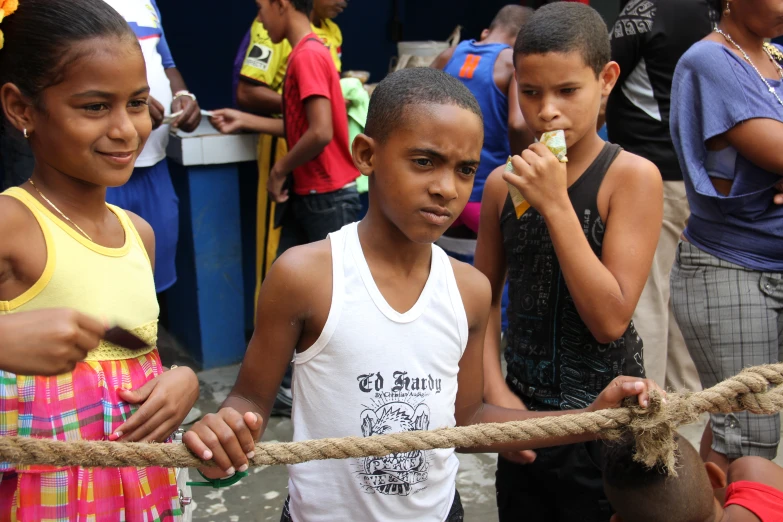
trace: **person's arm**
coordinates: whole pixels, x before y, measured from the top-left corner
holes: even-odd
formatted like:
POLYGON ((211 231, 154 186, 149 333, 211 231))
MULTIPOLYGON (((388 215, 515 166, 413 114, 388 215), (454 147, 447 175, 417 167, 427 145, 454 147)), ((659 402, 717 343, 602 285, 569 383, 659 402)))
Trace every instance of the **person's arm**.
POLYGON ((218 109, 211 111, 210 121, 215 128, 224 134, 231 134, 243 131, 267 134, 279 137, 285 137, 284 124, 283 119, 259 116, 234 109, 218 109))
MULTIPOLYGON (((474 266, 489 280, 491 289, 491 304, 488 323, 485 336, 483 361, 484 367, 484 388, 483 396, 486 403, 506 408, 522 410, 527 409, 521 399, 510 390, 504 379, 500 360, 501 322, 501 305, 507 273, 506 258, 500 222, 500 215, 508 193, 507 185, 502 178, 503 167, 499 167, 490 174, 485 185, 481 205, 478 237, 474 261, 474 266)), ((504 458, 523 464, 533 462, 536 454, 530 451, 522 454, 505 454, 504 458)))
MULTIPOLYGON (((603 391, 592 405, 585 410, 536 412, 504 408, 485 404, 483 400, 483 347, 491 297, 491 289, 487 279, 472 267, 455 261, 453 263, 459 289, 469 322, 469 336, 466 349, 460 361, 458 377, 458 388, 455 407, 455 416, 458 427, 473 424, 503 422, 561 415, 608 408, 618 407, 625 397, 638 395, 640 403, 645 407, 649 399, 647 388, 655 386, 652 382, 629 377, 618 377, 603 391)), ((594 440, 597 436, 590 434, 583 434, 538 440, 498 444, 462 449, 463 452, 503 452, 518 451, 594 440)))
POLYGON ((617 82, 617 89, 611 96, 603 98, 597 126, 597 130, 601 128, 605 122, 607 103, 611 102, 612 96, 621 96, 621 88, 629 76, 635 69, 642 57, 643 47, 646 42, 658 10, 653 9, 648 13, 650 17, 642 24, 637 23, 638 16, 632 12, 636 4, 632 4, 625 7, 618 16, 614 26, 610 29, 611 51, 611 59, 620 65, 620 75, 617 82), (633 28, 633 30, 626 29, 633 28))
POLYGON ((225 475, 248 464, 247 454, 253 451, 255 441, 263 435, 280 384, 312 312, 314 297, 319 291, 326 291, 331 298, 331 253, 327 242, 290 249, 274 263, 260 290, 256 318, 256 327, 245 355, 236 383, 218 413, 205 416, 186 433, 183 440, 193 452, 204 460, 212 460, 225 475))
MULTIPOLYGON (((172 113, 182 111, 182 114, 171 124, 172 128, 180 128, 186 132, 192 132, 197 128, 201 120, 201 114, 199 105, 195 100, 185 96, 179 96, 174 99, 171 106, 172 113)), ((161 32, 160 39, 156 47, 157 51, 161 57, 163 66, 170 83, 172 94, 188 90, 186 85, 181 75, 177 69, 168 45, 165 33, 161 24, 161 32)), ((162 19, 161 14, 156 4, 155 0, 151 0, 152 6, 155 10, 160 21, 162 19)))
POLYGON ((732 462, 729 467, 727 478, 729 484, 739 481, 748 481, 755 482, 767 485, 777 489, 783 493, 783 468, 773 462, 761 457, 743 457, 732 462))
POLYGON ((516 173, 505 173, 504 178, 517 187, 528 202, 541 213, 545 221, 566 283, 581 318, 594 337, 601 343, 609 343, 619 338, 627 328, 646 281, 660 233, 663 209, 663 189, 661 175, 655 166, 646 160, 624 152, 616 159, 603 183, 601 190, 610 190, 601 260, 593 253, 568 196, 566 167, 540 142, 512 159, 516 173))
POLYGON ((73 310, 64 309, 47 309, 16 313, 8 315, 0 315, 0 369, 19 375, 37 375, 50 376, 59 375, 73 370, 77 362, 82 361, 90 350, 96 348, 107 329, 100 321, 73 310))
POLYGON ((611 59, 620 66, 620 73, 616 86, 622 86, 641 60, 643 53, 643 47, 654 22, 657 10, 653 9, 649 14, 650 18, 645 20, 644 24, 637 24, 638 15, 633 13, 636 4, 629 5, 619 14, 614 26, 610 29, 611 59))
MULTIPOLYGON (((137 411, 108 438, 111 440, 120 440, 124 442, 163 442, 178 428, 199 397, 199 383, 194 371, 186 367, 179 367, 161 373, 136 389, 117 389, 118 397, 127 403, 140 405, 137 411)), ((142 242, 153 270, 155 265, 155 238, 153 229, 143 218, 131 212, 126 211, 142 242)))
POLYGON ((509 82, 507 95, 508 103, 508 128, 510 148, 513 154, 517 154, 526 149, 530 144, 534 143, 534 137, 525 120, 520 108, 518 86, 513 70, 509 82))
POLYGON ((499 167, 491 173, 486 182, 482 198, 478 237, 473 265, 489 280, 491 292, 491 303, 484 345, 484 399, 491 404, 512 408, 524 408, 522 401, 508 388, 503 377, 500 359, 501 317, 501 302, 507 274, 506 258, 499 216, 508 193, 506 184, 502 177, 503 167, 499 167))
POLYGON ((282 114, 282 97, 278 92, 285 70, 290 47, 286 41, 276 44, 272 42, 263 26, 255 21, 242 43, 240 49, 242 60, 237 84, 236 99, 238 107, 242 110, 263 116, 270 116, 282 114))
POLYGON ((266 84, 252 82, 240 76, 237 88, 237 103, 240 109, 260 115, 269 116, 282 113, 282 96, 266 84))
POLYGON ((311 96, 304 101, 308 123, 308 127, 304 134, 289 152, 275 164, 272 170, 275 177, 285 177, 288 173, 310 161, 322 153, 324 149, 333 139, 333 123, 330 99, 320 96, 311 96))
POLYGON ((745 158, 754 164, 770 172, 783 176, 783 154, 779 154, 783 147, 783 122, 770 119, 757 118, 741 122, 725 133, 725 139, 732 146, 745 158))
POLYGON ((308 127, 302 136, 283 158, 279 159, 271 169, 267 187, 272 198, 279 203, 287 200, 288 196, 283 189, 286 177, 292 171, 317 157, 332 140, 334 132, 331 96, 339 96, 340 106, 344 105, 341 92, 332 93, 330 87, 336 73, 333 62, 321 55, 311 52, 303 52, 298 55, 296 62, 289 64, 288 81, 296 82, 300 98, 304 104, 308 127))
POLYGON ((443 70, 448 63, 451 59, 453 55, 455 49, 454 47, 450 47, 439 54, 435 59, 429 67, 443 70))
MULTIPOLYGON (((182 110, 182 114, 172 123, 172 127, 181 129, 186 132, 192 132, 197 128, 201 120, 201 111, 198 102, 189 96, 185 95, 179 95, 172 101, 171 110, 173 114, 182 110)), ((175 94, 185 91, 189 92, 182 76, 176 67, 164 69, 170 82, 172 93, 175 94)))

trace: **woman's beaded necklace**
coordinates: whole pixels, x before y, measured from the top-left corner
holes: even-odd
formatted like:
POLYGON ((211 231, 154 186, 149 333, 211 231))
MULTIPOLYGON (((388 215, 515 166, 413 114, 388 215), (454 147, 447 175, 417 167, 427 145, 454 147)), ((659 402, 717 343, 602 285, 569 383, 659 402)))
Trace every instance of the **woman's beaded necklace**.
MULTIPOLYGON (((716 27, 714 31, 720 34, 738 50, 742 54, 745 59, 756 72, 766 86, 768 90, 777 100, 783 107, 783 101, 777 93, 774 87, 772 87, 764 76, 755 65, 745 51, 733 40, 729 34, 716 27)), ((765 45, 764 50, 767 54, 772 62, 777 68, 783 80, 783 67, 774 58, 770 50, 765 45)))

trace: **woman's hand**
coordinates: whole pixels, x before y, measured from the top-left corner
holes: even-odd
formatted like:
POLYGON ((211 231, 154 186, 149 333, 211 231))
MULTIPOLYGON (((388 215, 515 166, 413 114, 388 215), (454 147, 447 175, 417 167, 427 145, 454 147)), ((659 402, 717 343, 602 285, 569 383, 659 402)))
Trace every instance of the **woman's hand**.
POLYGON ((82 361, 89 351, 97 347, 106 330, 101 322, 70 309, 46 309, 34 311, 23 312, 0 316, 0 369, 20 375, 59 375, 73 370, 77 362, 82 361))
POLYGON ((140 404, 139 409, 109 437, 109 440, 119 440, 123 442, 163 442, 178 428, 197 400, 199 393, 198 378, 190 368, 177 367, 157 376, 136 390, 118 390, 118 397, 129 404, 140 404))

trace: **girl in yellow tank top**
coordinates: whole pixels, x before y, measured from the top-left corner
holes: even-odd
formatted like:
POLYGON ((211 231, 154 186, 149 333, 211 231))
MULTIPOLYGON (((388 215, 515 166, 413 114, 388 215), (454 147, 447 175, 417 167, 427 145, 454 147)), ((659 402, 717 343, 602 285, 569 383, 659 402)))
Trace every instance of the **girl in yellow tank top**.
MULTIPOLYGON (((31 180, 0 195, 0 315, 57 320, 51 356, 65 359, 64 367, 73 370, 53 376, 30 376, 0 371, 0 434, 68 440, 166 441, 183 420, 199 395, 196 375, 186 367, 164 371, 156 348, 158 307, 153 278, 154 236, 149 225, 138 217, 105 203, 106 187, 125 184, 151 130, 145 65, 136 37, 119 14, 101 0, 72 0, 55 3, 44 0, 22 0, 16 14, 2 21, 6 45, 0 52, 0 99, 9 122, 27 138, 37 162, 31 180), (95 345, 104 332, 101 322, 130 329, 150 346, 135 352, 103 341, 74 366, 74 354, 95 345), (70 308, 72 312, 50 312, 54 308, 70 308)), ((173 470, 160 468, 87 469, 0 464, 0 520, 72 521, 175 521, 182 514, 173 470)), ((26 326, 50 332, 52 325, 26 326)))

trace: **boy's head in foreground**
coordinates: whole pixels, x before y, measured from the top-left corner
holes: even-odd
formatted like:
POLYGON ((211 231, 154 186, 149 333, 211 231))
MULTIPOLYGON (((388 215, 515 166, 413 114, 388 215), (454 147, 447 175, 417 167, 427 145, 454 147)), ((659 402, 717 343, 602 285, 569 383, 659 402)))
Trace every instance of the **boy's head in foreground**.
POLYGON ((364 135, 359 134, 353 143, 354 162, 363 175, 369 176, 370 200, 368 219, 377 225, 395 228, 409 240, 418 243, 433 243, 449 227, 464 208, 471 194, 474 176, 479 163, 483 140, 483 122, 480 108, 470 91, 458 80, 439 70, 428 68, 402 69, 386 77, 376 88, 371 98, 364 135))
POLYGON ((526 122, 537 138, 547 131, 564 130, 568 147, 572 147, 591 133, 595 133, 602 97, 609 95, 619 76, 619 66, 612 61, 607 27, 599 14, 591 7, 579 3, 557 2, 540 7, 522 27, 514 45, 514 61, 519 91, 520 107, 526 122))
POLYGON ((726 486, 726 475, 717 465, 703 461, 696 450, 685 438, 678 436, 675 440, 677 444, 676 463, 677 477, 668 476, 665 469, 659 466, 649 470, 644 464, 633 461, 635 446, 632 440, 616 445, 610 444, 605 451, 604 486, 606 494, 615 512, 612 522, 712 522, 722 509, 714 494, 714 488, 721 488, 726 486))

